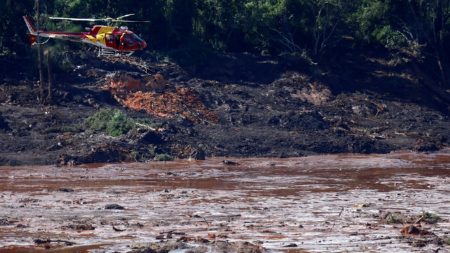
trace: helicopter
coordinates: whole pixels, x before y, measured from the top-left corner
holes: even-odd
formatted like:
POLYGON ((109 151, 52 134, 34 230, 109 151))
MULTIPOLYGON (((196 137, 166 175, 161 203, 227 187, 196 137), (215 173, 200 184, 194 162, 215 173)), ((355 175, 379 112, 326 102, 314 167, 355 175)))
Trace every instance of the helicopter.
POLYGON ((126 26, 116 27, 110 24, 117 22, 130 23, 149 22, 151 21, 144 21, 124 20, 124 18, 134 15, 135 14, 128 14, 115 18, 75 18, 53 17, 49 17, 50 20, 84 21, 91 22, 96 22, 100 21, 107 22, 107 25, 95 25, 91 28, 86 28, 86 32, 75 32, 53 31, 37 30, 33 23, 32 19, 28 16, 23 16, 24 20, 29 32, 28 34, 31 44, 36 44, 38 36, 40 37, 49 38, 46 42, 51 39, 58 39, 84 43, 93 45, 99 48, 99 56, 103 55, 120 54, 124 53, 130 55, 136 51, 142 50, 147 47, 147 43, 137 35, 131 31, 126 26))

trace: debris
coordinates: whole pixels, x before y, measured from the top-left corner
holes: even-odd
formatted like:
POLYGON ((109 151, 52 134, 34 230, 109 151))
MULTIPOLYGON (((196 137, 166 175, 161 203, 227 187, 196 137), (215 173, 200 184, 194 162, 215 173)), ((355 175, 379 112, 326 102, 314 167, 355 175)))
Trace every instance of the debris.
POLYGON ((53 243, 62 243, 66 245, 67 246, 71 246, 75 245, 75 243, 70 241, 64 240, 60 240, 44 239, 34 239, 34 243, 38 245, 48 244, 53 243))
POLYGON ((204 121, 208 121, 214 123, 218 122, 217 116, 212 112, 202 103, 194 92, 188 88, 182 87, 183 88, 178 88, 174 91, 166 91, 162 93, 137 91, 127 96, 121 101, 119 100, 124 106, 137 111, 144 111, 151 115, 161 118, 170 119, 181 117, 186 119, 194 123, 199 123, 204 121))
POLYGON ((122 206, 117 204, 107 204, 105 207, 105 209, 114 210, 123 210, 126 209, 122 206))
POLYGON ((124 228, 119 228, 113 225, 112 226, 113 230, 117 232, 122 232, 127 230, 124 228))
POLYGON ((386 212, 381 216, 384 221, 388 224, 402 224, 404 223, 406 218, 399 213, 386 212))
POLYGON ((236 166, 240 164, 234 161, 228 160, 223 160, 222 163, 229 166, 236 166))
POLYGON ((93 225, 89 224, 72 224, 65 226, 62 228, 67 228, 78 231, 82 231, 95 230, 95 227, 93 225))
POLYGON ((401 232, 403 236, 419 236, 430 235, 434 235, 433 233, 423 229, 419 226, 411 225, 406 225, 401 229, 400 233, 401 232))
POLYGON ((63 192, 74 192, 74 190, 70 188, 59 188, 58 191, 63 192))
POLYGON ((147 76, 133 76, 129 74, 121 73, 115 73, 109 77, 104 88, 111 92, 118 102, 131 109, 138 111, 144 111, 151 115, 162 118, 171 119, 181 117, 186 119, 194 123, 199 123, 205 121, 216 123, 218 120, 217 116, 208 109, 200 100, 194 91, 186 87, 177 87, 174 91, 166 89, 168 83, 162 74, 158 74, 147 76))
POLYGON ((1 218, 0 221, 0 226, 7 226, 12 225, 13 222, 12 222, 5 218, 1 218))

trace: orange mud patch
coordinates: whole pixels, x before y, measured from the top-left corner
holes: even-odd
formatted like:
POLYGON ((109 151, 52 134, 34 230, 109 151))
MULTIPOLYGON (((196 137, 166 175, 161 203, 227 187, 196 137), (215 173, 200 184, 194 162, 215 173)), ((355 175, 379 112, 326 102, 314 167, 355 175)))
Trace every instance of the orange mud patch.
POLYGON ((126 75, 118 75, 113 77, 108 80, 104 89, 109 90, 114 96, 116 100, 126 107, 138 111, 144 111, 153 116, 167 119, 171 119, 180 116, 194 123, 199 123, 205 120, 216 123, 218 120, 217 116, 212 112, 203 104, 194 91, 185 87, 180 87, 173 90, 166 90, 167 82, 161 74, 155 74, 155 75, 142 78, 142 80, 126 75))
POLYGON ((175 118, 178 114, 190 121, 195 123, 199 123, 204 120, 212 122, 217 122, 218 120, 217 116, 206 107, 198 98, 193 91, 187 88, 178 88, 174 91, 170 91, 162 93, 148 92, 143 92, 139 91, 131 94, 121 101, 125 106, 131 109, 139 111, 143 110, 149 114, 157 117, 170 119, 175 118))

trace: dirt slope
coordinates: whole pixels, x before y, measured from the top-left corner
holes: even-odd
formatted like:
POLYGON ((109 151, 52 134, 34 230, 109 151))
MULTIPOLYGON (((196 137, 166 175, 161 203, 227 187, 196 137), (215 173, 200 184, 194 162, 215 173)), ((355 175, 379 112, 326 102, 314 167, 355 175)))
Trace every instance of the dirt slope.
POLYGON ((297 59, 283 58, 266 58, 247 55, 226 55, 213 57, 194 70, 171 62, 159 62, 148 53, 138 57, 74 59, 79 63, 72 72, 58 75, 55 80, 54 105, 37 105, 37 89, 26 75, 2 73, 0 85, 0 164, 67 164, 92 162, 149 161, 158 155, 167 154, 176 157, 201 159, 205 156, 300 156, 318 153, 383 153, 401 149, 424 151, 432 151, 448 146, 450 138, 450 123, 447 106, 434 101, 432 96, 420 87, 420 78, 414 77, 408 68, 393 67, 396 71, 394 76, 388 66, 374 67, 376 59, 368 59, 369 66, 357 73, 343 71, 340 77, 338 67, 328 72, 321 72, 297 59), (99 110, 107 108, 119 109, 136 122, 144 121, 152 124, 137 124, 132 130, 122 136, 112 137, 101 131, 90 131, 84 124, 85 120, 99 110), (121 82, 111 85, 117 76, 126 78, 121 82))

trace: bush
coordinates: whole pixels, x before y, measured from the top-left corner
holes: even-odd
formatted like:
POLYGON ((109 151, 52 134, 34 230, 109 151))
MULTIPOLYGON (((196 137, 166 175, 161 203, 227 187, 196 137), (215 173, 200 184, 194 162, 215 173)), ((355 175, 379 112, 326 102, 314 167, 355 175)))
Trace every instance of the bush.
POLYGON ((434 213, 428 212, 423 212, 422 215, 422 220, 427 223, 430 224, 435 224, 441 220, 440 216, 434 213))
POLYGON ((154 159, 156 161, 173 161, 174 159, 175 158, 167 154, 159 154, 155 156, 154 159))
POLYGON ((86 128, 93 131, 105 131, 108 135, 116 137, 127 133, 133 128, 135 124, 134 120, 126 116, 122 111, 118 110, 106 109, 102 109, 90 117, 86 119, 85 124, 86 128))

